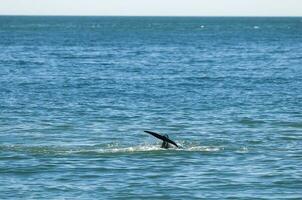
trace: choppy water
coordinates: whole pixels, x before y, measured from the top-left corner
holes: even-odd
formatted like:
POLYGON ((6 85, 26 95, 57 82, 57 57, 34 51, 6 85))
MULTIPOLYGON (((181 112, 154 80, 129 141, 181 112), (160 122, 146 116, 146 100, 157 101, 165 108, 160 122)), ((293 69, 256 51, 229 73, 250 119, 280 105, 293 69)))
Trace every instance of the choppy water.
POLYGON ((2 17, 0 19, 0 199, 240 199, 302 199, 302 18, 175 18, 143 17, 2 17), (160 150, 160 142, 142 131, 151 130, 169 134, 183 149, 160 150))

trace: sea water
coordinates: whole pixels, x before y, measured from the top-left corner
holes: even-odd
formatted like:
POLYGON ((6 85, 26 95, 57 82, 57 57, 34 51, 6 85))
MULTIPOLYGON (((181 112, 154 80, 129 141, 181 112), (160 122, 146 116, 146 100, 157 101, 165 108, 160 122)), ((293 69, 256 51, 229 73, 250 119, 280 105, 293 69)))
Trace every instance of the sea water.
POLYGON ((302 18, 251 18, 151 17, 27 17, 1 16, 0 21, 0 199, 298 199, 302 199, 302 18), (161 149, 159 140, 143 132, 149 130, 166 134, 183 148, 161 149))

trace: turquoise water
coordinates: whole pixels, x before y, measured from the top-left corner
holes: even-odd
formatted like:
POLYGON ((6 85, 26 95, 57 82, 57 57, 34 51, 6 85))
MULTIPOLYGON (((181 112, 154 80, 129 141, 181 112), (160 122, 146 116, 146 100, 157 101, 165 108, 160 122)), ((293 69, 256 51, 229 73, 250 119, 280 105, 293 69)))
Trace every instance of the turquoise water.
POLYGON ((0 199, 240 199, 302 199, 302 18, 206 18, 132 17, 9 17, 1 16, 0 24, 0 199), (142 131, 151 130, 167 134, 184 149, 160 149, 160 142, 142 131))

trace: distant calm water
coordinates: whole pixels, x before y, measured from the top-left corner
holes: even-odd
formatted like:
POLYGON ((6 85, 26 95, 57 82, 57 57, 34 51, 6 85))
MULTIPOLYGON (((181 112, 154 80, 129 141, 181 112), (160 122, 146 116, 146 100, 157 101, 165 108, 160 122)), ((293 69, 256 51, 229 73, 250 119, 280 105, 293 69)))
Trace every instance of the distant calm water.
POLYGON ((0 199, 177 199, 302 199, 302 18, 195 18, 143 17, 9 17, 1 16, 0 21, 0 199), (142 131, 145 130, 152 130, 167 134, 184 148, 179 150, 175 149, 165 150, 159 148, 160 142, 142 131))

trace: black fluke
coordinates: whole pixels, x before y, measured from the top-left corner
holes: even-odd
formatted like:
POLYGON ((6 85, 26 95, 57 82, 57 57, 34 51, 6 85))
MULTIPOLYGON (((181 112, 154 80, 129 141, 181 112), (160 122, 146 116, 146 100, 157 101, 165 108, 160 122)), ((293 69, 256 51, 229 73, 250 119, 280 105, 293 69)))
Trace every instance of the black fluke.
POLYGON ((169 149, 168 148, 170 147, 169 143, 174 145, 175 146, 179 148, 179 146, 173 141, 169 139, 168 135, 164 135, 164 136, 154 132, 150 131, 143 131, 145 132, 152 135, 153 136, 157 138, 162 140, 163 142, 161 146, 161 148, 169 149))

